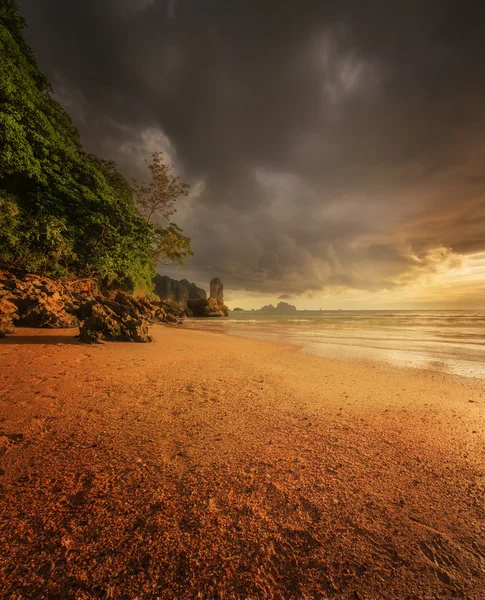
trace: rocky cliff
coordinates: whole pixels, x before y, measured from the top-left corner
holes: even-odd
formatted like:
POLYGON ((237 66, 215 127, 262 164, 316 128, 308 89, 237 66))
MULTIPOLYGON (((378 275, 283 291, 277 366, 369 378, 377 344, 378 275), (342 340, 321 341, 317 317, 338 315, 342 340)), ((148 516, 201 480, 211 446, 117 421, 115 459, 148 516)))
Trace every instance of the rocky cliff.
POLYGON ((211 281, 211 296, 207 300, 205 291, 186 280, 176 281, 166 277, 158 276, 155 281, 156 290, 162 299, 138 298, 116 290, 100 290, 92 280, 56 280, 36 275, 22 275, 0 270, 0 339, 14 332, 15 327, 54 328, 79 328, 79 340, 88 343, 99 342, 103 340, 144 342, 151 341, 148 331, 149 325, 158 323, 175 324, 181 323, 180 316, 217 317, 228 316, 228 308, 223 304, 223 284, 218 278, 211 281))
POLYGON ((224 304, 223 293, 223 286, 222 281, 218 278, 214 278, 210 283, 210 295, 209 299, 189 299, 188 303, 188 307, 194 317, 227 317, 229 314, 229 308, 224 304))
POLYGON ((146 298, 136 298, 120 291, 102 291, 90 280, 56 280, 35 275, 16 275, 6 271, 0 271, 0 338, 13 333, 15 326, 42 328, 66 328, 79 327, 79 340, 89 343, 98 342, 103 340, 144 342, 151 341, 148 331, 149 324, 162 323, 179 323, 180 311, 166 304, 146 298))
POLYGON ((155 292, 162 301, 177 308, 184 314, 189 313, 188 304, 189 300, 206 300, 206 291, 185 279, 178 281, 165 276, 157 275, 154 280, 155 292))

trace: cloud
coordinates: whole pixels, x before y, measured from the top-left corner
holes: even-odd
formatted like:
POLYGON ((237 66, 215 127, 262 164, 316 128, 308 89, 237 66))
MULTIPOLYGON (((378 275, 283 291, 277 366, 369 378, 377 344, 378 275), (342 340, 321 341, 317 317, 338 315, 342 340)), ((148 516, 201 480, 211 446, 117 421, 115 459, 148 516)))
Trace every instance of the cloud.
POLYGON ((338 105, 356 96, 372 98, 378 91, 382 75, 377 64, 373 64, 371 60, 358 54, 354 48, 345 48, 345 32, 336 28, 326 32, 317 38, 315 45, 315 51, 322 70, 322 85, 324 93, 324 100, 338 110, 338 105))
POLYGON ((126 126, 118 125, 121 141, 113 151, 123 155, 123 162, 129 164, 131 168, 142 171, 145 165, 145 160, 150 160, 151 155, 156 152, 162 152, 164 155, 164 160, 172 164, 176 161, 176 152, 173 145, 167 136, 160 128, 154 127, 148 127, 138 131, 129 130, 126 126))
POLYGON ((151 7, 155 4, 155 0, 121 0, 120 3, 121 12, 128 16, 132 13, 146 10, 147 8, 151 7))
POLYGON ((127 176, 140 176, 144 159, 155 150, 165 151, 195 191, 182 202, 176 220, 192 238, 195 254, 185 274, 199 283, 219 275, 231 289, 279 296, 353 289, 375 291, 396 289, 452 269, 466 255, 485 251, 485 188, 482 129, 485 113, 485 82, 480 76, 485 55, 479 15, 452 2, 361 2, 355 1, 286 3, 249 0, 199 2, 194 0, 109 3, 87 0, 79 4, 58 0, 21 0, 29 25, 28 38, 61 99, 76 120, 88 149, 117 160, 127 176))

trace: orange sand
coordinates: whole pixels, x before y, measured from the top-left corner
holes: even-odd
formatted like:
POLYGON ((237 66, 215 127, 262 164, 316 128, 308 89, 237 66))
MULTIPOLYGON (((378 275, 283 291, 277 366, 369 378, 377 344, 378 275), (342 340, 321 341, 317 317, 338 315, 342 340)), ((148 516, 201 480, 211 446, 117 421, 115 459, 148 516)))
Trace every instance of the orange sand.
POLYGON ((73 332, 20 330, 0 345, 0 598, 18 599, 301 599, 339 598, 356 600, 458 598, 485 599, 485 383, 428 371, 401 370, 381 364, 346 362, 306 355, 294 348, 204 332, 156 327, 154 344, 108 344, 86 347, 72 339, 73 332))

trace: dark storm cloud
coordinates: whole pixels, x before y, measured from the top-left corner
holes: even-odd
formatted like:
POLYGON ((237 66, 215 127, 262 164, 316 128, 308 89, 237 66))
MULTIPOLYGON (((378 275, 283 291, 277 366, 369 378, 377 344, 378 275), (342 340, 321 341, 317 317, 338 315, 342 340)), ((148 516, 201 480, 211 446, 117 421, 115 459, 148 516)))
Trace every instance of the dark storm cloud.
POLYGON ((90 149, 118 161, 126 175, 139 174, 145 156, 159 148, 168 152, 185 178, 194 185, 195 195, 181 205, 177 221, 193 239, 195 254, 188 271, 199 282, 218 274, 228 287, 283 294, 296 294, 333 285, 375 290, 400 285, 455 259, 453 254, 484 250, 484 153, 482 139, 485 122, 485 47, 477 5, 447 1, 302 2, 222 0, 79 0, 21 0, 29 26, 28 38, 62 102, 74 117, 90 149))

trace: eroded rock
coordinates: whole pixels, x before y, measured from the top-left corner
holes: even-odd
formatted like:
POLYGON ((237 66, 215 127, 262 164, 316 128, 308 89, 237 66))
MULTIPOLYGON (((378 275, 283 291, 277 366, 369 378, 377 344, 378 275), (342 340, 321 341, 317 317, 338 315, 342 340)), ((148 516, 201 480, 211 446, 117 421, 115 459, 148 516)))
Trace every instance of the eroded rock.
POLYGON ((194 317, 210 318, 215 317, 222 317, 226 316, 220 307, 215 299, 211 298, 204 300, 199 300, 189 301, 189 308, 192 310, 194 317))
POLYGON ((227 317, 229 314, 229 308, 224 304, 223 293, 223 286, 222 281, 218 278, 214 278, 210 283, 210 295, 209 299, 188 299, 188 307, 194 317, 204 317, 208 318, 217 317, 227 317))
POLYGON ((148 321, 142 318, 134 318, 124 306, 114 301, 110 301, 106 298, 91 304, 88 310, 85 306, 86 312, 90 311, 90 315, 82 323, 80 327, 79 340, 85 343, 99 343, 104 340, 111 341, 121 341, 150 342, 151 338, 148 332, 148 321))
POLYGON ((6 297, 0 297, 0 338, 4 338, 7 335, 13 333, 14 329, 14 320, 17 315, 17 307, 6 297))
POLYGON ((218 305, 224 304, 223 293, 223 285, 222 281, 218 278, 213 278, 210 283, 210 298, 215 299, 218 305))
POLYGON ((210 300, 215 301, 217 308, 222 314, 222 315, 226 317, 229 315, 229 311, 228 307, 224 304, 223 291, 223 285, 222 281, 218 278, 213 278, 210 283, 210 300))
POLYGON ((58 293, 52 296, 47 296, 44 292, 43 294, 36 297, 15 321, 16 326, 38 328, 47 328, 56 329, 77 327, 78 321, 74 314, 67 312, 66 307, 66 300, 58 293))
POLYGON ((161 302, 141 297, 134 297, 122 292, 115 293, 106 290, 104 295, 99 292, 91 280, 53 280, 33 275, 16 275, 0 270, 0 337, 13 332, 14 325, 39 328, 68 328, 80 326, 80 339, 88 343, 98 342, 104 340, 145 342, 151 341, 148 330, 150 324, 161 323, 180 323, 181 311, 161 302))
POLYGON ((205 300, 207 296, 205 290, 188 281, 185 279, 178 281, 165 276, 157 275, 154 280, 155 290, 156 294, 160 297, 161 301, 167 305, 174 312, 178 311, 181 315, 186 314, 190 314, 190 310, 188 306, 189 301, 198 300, 205 300))

